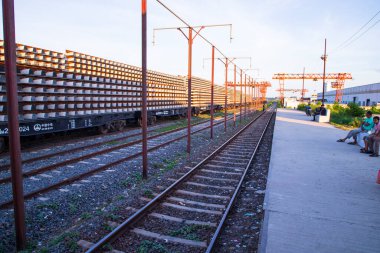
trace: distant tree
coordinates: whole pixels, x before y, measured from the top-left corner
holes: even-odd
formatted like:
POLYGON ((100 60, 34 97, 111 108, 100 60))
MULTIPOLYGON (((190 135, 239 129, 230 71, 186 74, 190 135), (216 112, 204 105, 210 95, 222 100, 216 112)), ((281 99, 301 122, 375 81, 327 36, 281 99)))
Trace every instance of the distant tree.
POLYGON ((365 112, 366 111, 357 104, 352 102, 348 104, 348 108, 346 109, 346 113, 351 116, 356 117, 363 117, 365 113, 365 112))

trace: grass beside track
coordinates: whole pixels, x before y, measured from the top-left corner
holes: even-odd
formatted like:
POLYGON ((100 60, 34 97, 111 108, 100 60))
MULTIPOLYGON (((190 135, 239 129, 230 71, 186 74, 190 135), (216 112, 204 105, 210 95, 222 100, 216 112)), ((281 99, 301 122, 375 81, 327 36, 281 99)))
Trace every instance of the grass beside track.
MULTIPOLYGON (((187 119, 182 119, 178 121, 175 124, 163 127, 156 130, 155 131, 155 132, 160 133, 162 133, 185 127, 187 126, 187 119)), ((211 118, 210 114, 201 114, 195 117, 192 117, 191 123, 193 125, 205 120, 205 119, 209 119, 211 118)), ((214 119, 219 119, 223 117, 224 116, 224 112, 217 112, 215 113, 214 114, 214 119)), ((228 113, 227 116, 229 116, 233 113, 228 113)))
MULTIPOLYGON (((330 124, 338 128, 345 130, 350 130, 359 127, 363 118, 364 118, 366 110, 360 106, 354 103, 349 103, 346 108, 337 103, 332 104, 334 105, 329 105, 325 106, 330 110, 330 124)), ((371 110, 374 115, 380 114, 380 109, 372 106, 371 110)), ((299 104, 296 110, 305 111, 306 104, 299 104)), ((313 111, 320 106, 320 101, 319 103, 310 105, 313 111)))

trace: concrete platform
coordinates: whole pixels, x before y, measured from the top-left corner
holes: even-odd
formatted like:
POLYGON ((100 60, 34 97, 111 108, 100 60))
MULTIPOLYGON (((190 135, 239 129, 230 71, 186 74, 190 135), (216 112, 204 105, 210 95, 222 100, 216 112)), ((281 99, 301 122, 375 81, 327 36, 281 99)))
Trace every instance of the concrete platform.
POLYGON ((337 138, 345 137, 346 131, 335 128, 328 124, 311 122, 311 118, 306 116, 303 112, 279 109, 277 115, 272 150, 269 175, 265 200, 265 215, 260 248, 261 253, 351 253, 371 253, 380 252, 380 185, 376 183, 377 172, 380 168, 380 158, 372 158, 359 152, 359 147, 336 142, 337 138))

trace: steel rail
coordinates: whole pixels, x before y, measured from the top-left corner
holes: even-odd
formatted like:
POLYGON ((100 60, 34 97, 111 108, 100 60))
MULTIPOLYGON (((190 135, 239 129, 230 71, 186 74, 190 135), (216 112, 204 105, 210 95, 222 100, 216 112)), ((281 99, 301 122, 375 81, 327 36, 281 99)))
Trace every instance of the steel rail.
POLYGON ((117 239, 120 235, 124 233, 130 226, 138 221, 143 217, 154 207, 158 205, 160 200, 164 198, 174 190, 175 190, 178 185, 182 183, 186 180, 203 165, 214 157, 219 153, 229 144, 234 140, 243 132, 255 122, 263 115, 265 114, 265 111, 261 113, 243 128, 236 133, 213 152, 208 156, 200 162, 184 175, 179 179, 150 201, 143 207, 136 212, 131 216, 112 231, 96 243, 89 249, 85 253, 90 253, 99 251, 104 246, 108 243, 110 243, 117 239))
MULTIPOLYGON (((24 199, 26 200, 60 187, 71 183, 105 170, 111 167, 138 157, 142 155, 142 151, 134 154, 105 165, 78 175, 63 180, 59 182, 37 190, 31 192, 24 195, 24 199)), ((148 148, 148 152, 150 152, 158 149, 185 138, 187 137, 187 134, 181 136, 163 143, 157 145, 151 148, 148 148)), ((0 209, 8 208, 13 205, 13 200, 10 200, 0 203, 0 209)), ((210 125, 205 127, 197 130, 191 133, 195 134, 210 128, 210 125)), ((223 124, 223 121, 218 123, 214 125, 223 124)))
MULTIPOLYGON (((95 152, 84 155, 67 160, 49 165, 22 173, 23 178, 34 176, 47 171, 53 170, 62 166, 66 166, 67 164, 71 164, 77 162, 88 159, 92 157, 111 152, 120 149, 132 146, 141 143, 142 139, 137 140, 133 141, 127 143, 108 148, 95 152)), ((182 127, 184 128, 170 130, 163 133, 158 134, 148 137, 147 140, 151 140, 173 133, 181 131, 188 127, 182 127)), ((11 182, 11 177, 0 178, 0 184, 7 183, 11 182)), ((214 126, 224 123, 222 122, 217 122, 214 126)), ((231 120, 234 118, 232 117, 227 120, 231 120)), ((206 120, 203 124, 208 122, 206 120)), ((203 123, 199 123, 198 126, 203 123)))
POLYGON ((242 185, 244 181, 246 175, 250 167, 259 147, 271 121, 273 117, 274 114, 275 116, 275 110, 271 115, 266 125, 254 150, 241 178, 235 191, 226 209, 225 210, 221 220, 210 242, 206 251, 206 253, 208 253, 213 252, 216 241, 224 225, 228 215, 240 191, 242 185))
MULTIPOLYGON (((97 146, 106 144, 110 142, 120 141, 124 140, 141 135, 141 131, 137 133, 133 134, 104 141, 100 141, 86 146, 82 146, 53 153, 22 160, 22 164, 25 164, 33 162, 40 160, 47 159, 55 156, 62 155, 67 153, 74 152, 80 150, 92 148, 97 146)), ((0 165, 0 171, 4 171, 9 169, 10 164, 0 165)), ((210 120, 205 120, 192 124, 192 126, 195 126, 201 124, 206 123, 210 120)), ((79 141, 75 141, 74 143, 82 142, 88 139, 94 138, 92 137, 94 136, 90 137, 86 137, 82 139, 79 141)), ((148 133, 154 132, 160 129, 160 128, 149 129, 148 133)), ((187 128, 185 127, 180 127, 182 128, 177 128, 169 131, 179 130, 177 131, 187 128)), ((160 134, 166 134, 171 132, 167 131, 166 131, 160 134)), ((109 136, 115 135, 118 133, 113 133, 110 135, 106 135, 109 136)), ((125 132, 125 131, 121 132, 118 132, 119 134, 125 132)), ((161 127, 165 127, 167 126, 163 126, 161 127)), ((130 130, 125 130, 128 131, 130 130)), ((1 179, 0 182, 1 184, 1 179)))

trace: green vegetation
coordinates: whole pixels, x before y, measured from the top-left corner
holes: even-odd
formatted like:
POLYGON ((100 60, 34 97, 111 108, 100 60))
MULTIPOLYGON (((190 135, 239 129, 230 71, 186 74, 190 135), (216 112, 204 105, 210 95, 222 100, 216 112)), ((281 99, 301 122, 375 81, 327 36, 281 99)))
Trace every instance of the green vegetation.
POLYGON ((200 239, 197 235, 196 232, 198 232, 200 230, 208 228, 208 226, 194 225, 186 225, 180 229, 171 231, 169 234, 169 235, 174 236, 179 236, 186 239, 191 240, 200 241, 200 239))
POLYGON ((87 212, 83 213, 82 212, 81 219, 83 219, 84 220, 92 218, 94 216, 90 213, 87 212))
POLYGON ((165 171, 169 171, 173 169, 175 169, 173 168, 177 165, 178 161, 175 159, 171 160, 165 159, 163 161, 165 165, 164 169, 162 170, 165 171))
MULTIPOLYGON (((334 105, 327 105, 327 109, 329 109, 331 114, 330 122, 335 125, 342 127, 351 128, 360 126, 361 121, 364 116, 366 111, 355 103, 349 103, 346 108, 342 106, 337 103, 332 104, 334 105)), ((297 110, 305 111, 306 104, 299 104, 297 110)), ((380 113, 380 109, 372 107, 371 111, 376 114, 380 113)), ((319 104, 313 105, 315 104, 310 105, 313 111, 320 106, 320 101, 319 104)))
MULTIPOLYGON (((160 133, 162 133, 185 127, 187 126, 187 119, 184 119, 177 121, 175 124, 166 126, 155 130, 155 132, 160 133)), ((209 113, 203 113, 196 116, 192 117, 191 124, 193 125, 198 123, 206 119, 210 119, 211 117, 209 113)), ((224 117, 224 111, 217 111, 219 112, 214 112, 214 117, 215 119, 219 118, 224 117)), ((231 115, 233 112, 233 110, 229 110, 227 113, 227 115, 231 115)))
POLYGON ((71 214, 72 212, 72 214, 76 212, 77 210, 77 205, 73 203, 69 203, 69 210, 71 214))
POLYGON ((110 231, 110 233, 113 229, 110 225, 106 224, 104 224, 103 227, 106 231, 110 231))
POLYGON ((108 243, 106 244, 102 247, 103 250, 107 252, 111 252, 113 249, 112 245, 108 243))
POLYGON ((273 105, 275 103, 277 103, 277 108, 282 108, 282 105, 280 100, 275 100, 273 101, 269 101, 267 105, 267 107, 269 107, 273 105))
POLYGON ((121 181, 121 185, 125 187, 129 187, 133 185, 134 184, 138 184, 142 182, 143 181, 142 176, 140 172, 135 172, 135 173, 131 175, 131 176, 126 179, 121 181))
POLYGON ((145 190, 143 194, 145 197, 149 198, 153 198, 154 196, 152 192, 153 191, 147 190, 145 190))
POLYGON ((121 200, 125 200, 126 197, 123 195, 120 195, 116 196, 115 200, 117 201, 121 200))
POLYGON ((184 155, 180 154, 177 154, 176 157, 178 158, 174 159, 163 159, 161 163, 155 163, 153 164, 153 168, 158 169, 160 169, 161 174, 163 172, 169 171, 175 168, 175 167, 178 163, 178 159, 182 157, 184 155))
POLYGON ((152 165, 154 169, 159 169, 163 167, 163 164, 162 163, 158 163, 154 162, 152 165))
MULTIPOLYGON (((203 119, 210 119, 211 117, 210 113, 202 113, 204 114, 200 114, 196 117, 203 119)), ((214 118, 219 118, 224 117, 224 111, 216 111, 218 112, 214 112, 214 118)), ((227 113, 227 115, 229 115, 233 114, 233 110, 228 110, 227 113)), ((235 111, 238 112, 238 110, 235 111)))
POLYGON ((40 249, 39 248, 39 253, 49 253, 50 252, 49 249, 48 249, 44 247, 40 249))
POLYGON ((161 244, 157 242, 153 242, 148 240, 143 240, 145 241, 142 241, 137 251, 139 253, 169 253, 169 250, 168 250, 161 244))
POLYGON ((121 144, 124 142, 122 141, 110 141, 106 143, 103 145, 110 146, 121 144))
MULTIPOLYGON (((28 242, 27 241, 26 248, 24 250, 20 251, 17 252, 22 253, 26 253, 35 252, 36 248, 37 250, 37 245, 38 245, 37 241, 33 240, 28 242)), ((1 247, 0 249, 0 252, 7 252, 5 251, 1 251, 1 247)))
POLYGON ((116 221, 120 219, 120 215, 118 215, 111 213, 109 213, 105 216, 108 218, 113 221, 116 221))
POLYGON ((1 244, 0 245, 0 253, 5 253, 6 251, 5 250, 5 246, 1 244))
POLYGON ((39 209, 47 209, 58 210, 59 208, 59 204, 55 203, 42 203, 44 204, 39 204, 36 206, 38 210, 39 209))
POLYGON ((77 244, 77 240, 78 241, 80 236, 78 232, 65 232, 52 240, 50 243, 51 246, 54 246, 63 243, 67 249, 69 249, 70 252, 74 252, 75 251, 79 248, 77 244))
MULTIPOLYGON (((187 126, 187 119, 182 119, 180 120, 179 120, 174 124, 159 128, 160 129, 155 130, 155 132, 160 133, 168 132, 177 129, 182 128, 187 126)), ((198 117, 193 117, 192 120, 192 125, 197 123, 201 121, 202 119, 198 117)))

